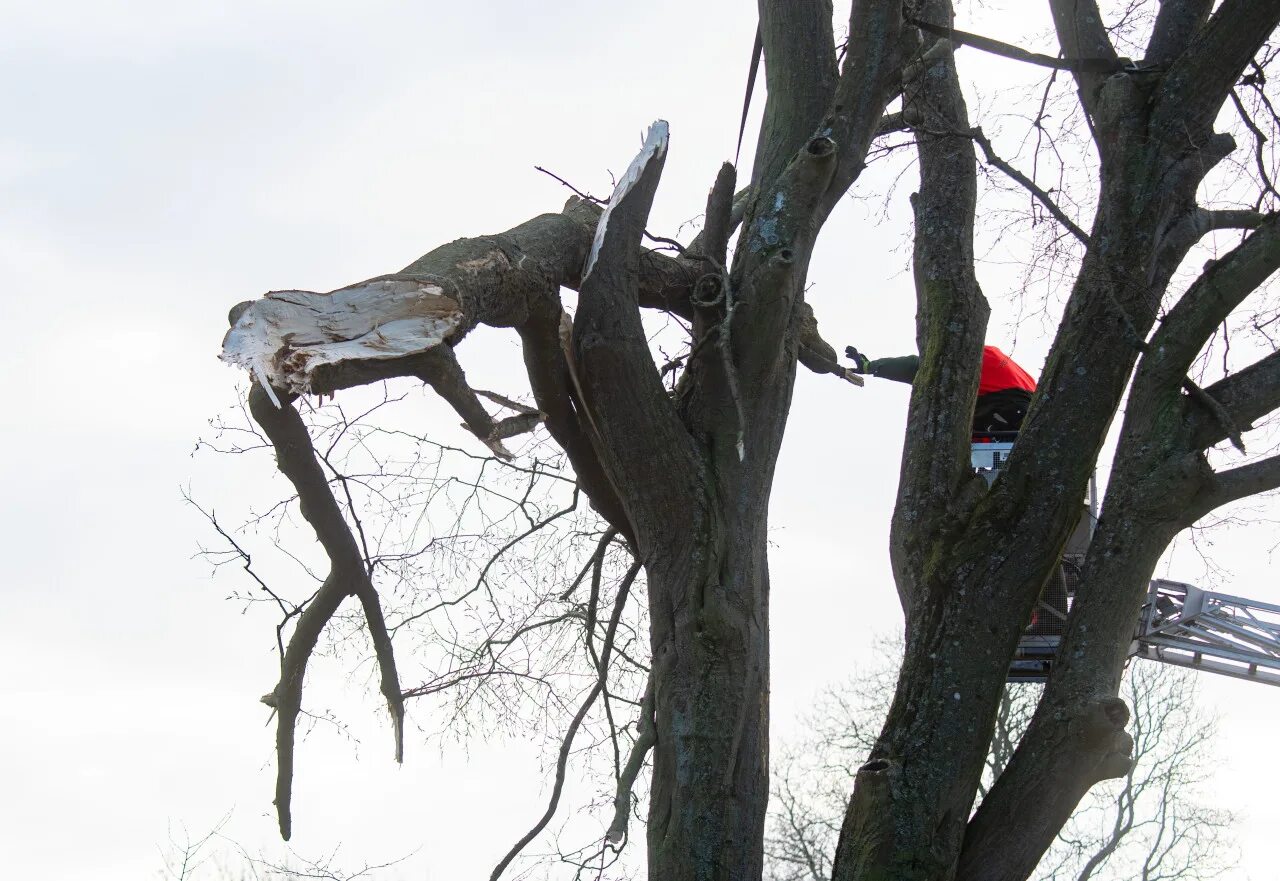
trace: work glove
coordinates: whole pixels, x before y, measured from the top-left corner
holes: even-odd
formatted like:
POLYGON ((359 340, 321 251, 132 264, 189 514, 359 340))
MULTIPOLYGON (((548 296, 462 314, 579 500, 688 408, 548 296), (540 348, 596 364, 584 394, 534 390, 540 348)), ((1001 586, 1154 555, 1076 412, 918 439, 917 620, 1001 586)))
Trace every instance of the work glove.
POLYGON ((850 369, 855 373, 865 374, 870 372, 870 359, 852 346, 846 346, 845 351, 846 357, 853 361, 854 367, 850 369))

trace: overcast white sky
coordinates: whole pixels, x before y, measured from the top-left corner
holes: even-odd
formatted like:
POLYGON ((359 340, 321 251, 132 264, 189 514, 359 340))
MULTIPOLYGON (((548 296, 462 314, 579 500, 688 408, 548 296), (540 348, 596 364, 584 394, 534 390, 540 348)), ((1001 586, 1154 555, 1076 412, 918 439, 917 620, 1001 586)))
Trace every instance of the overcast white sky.
MULTIPOLYGON (((754 21, 749 3, 599 0, 547 4, 410 2, 0 2, 0 309, 7 342, 0 350, 7 391, 0 434, 6 503, 0 513, 5 566, 0 637, 0 869, 6 877, 107 881, 154 878, 169 827, 205 832, 230 812, 227 833, 253 851, 277 847, 271 807, 272 735, 257 697, 275 683, 272 620, 223 599, 238 585, 192 557, 206 527, 181 501, 182 486, 233 505, 264 478, 261 471, 189 456, 208 419, 235 402, 237 373, 215 360, 229 305, 279 287, 323 290, 399 268, 430 247, 460 236, 499 231, 562 204, 566 191, 532 168, 540 163, 599 193, 628 162, 651 120, 671 121, 671 149, 651 228, 671 230, 698 213, 718 163, 732 154, 754 21)), ((885 548, 907 389, 874 382, 862 390, 802 372, 774 499, 774 717, 781 737, 816 691, 866 657, 869 638, 900 626, 885 548)), ((546 777, 527 743, 474 743, 466 750, 411 742, 403 769, 389 761, 382 728, 354 720, 361 747, 319 736, 295 795, 298 851, 315 856, 338 842, 355 863, 415 854, 402 877, 449 879, 482 875, 542 810, 546 777)), ((828 226, 811 272, 812 298, 828 339, 880 355, 912 351, 914 310, 901 225, 877 224, 875 207, 848 201, 828 226)), ((1244 859, 1232 879, 1274 879, 1270 854, 1279 820, 1272 740, 1280 691, 1207 677, 1203 691, 1222 713, 1217 796, 1240 813, 1244 859)), ((1222 534, 1213 552, 1225 567, 1214 587, 1271 601, 1279 599, 1266 531, 1222 534)), ((1020 328, 1016 356, 1036 373, 1047 345, 1038 327, 1020 328)), ((991 340, 1012 345, 1011 312, 996 312, 991 340)), ((1169 572, 1193 581, 1202 575, 1198 560, 1182 554, 1169 572)), ((523 377, 499 371, 484 384, 521 394, 523 377)), ((987 266, 983 282, 995 292, 1011 275, 987 266)), ((909 179, 896 195, 891 214, 902 219, 909 179)), ((486 376, 478 343, 466 366, 486 376)))

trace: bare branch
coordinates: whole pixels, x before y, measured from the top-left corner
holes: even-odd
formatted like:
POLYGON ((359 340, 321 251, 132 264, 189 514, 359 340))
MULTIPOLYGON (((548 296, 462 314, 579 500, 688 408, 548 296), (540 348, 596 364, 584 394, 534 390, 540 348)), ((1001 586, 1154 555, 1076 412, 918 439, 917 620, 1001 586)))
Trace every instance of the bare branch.
MULTIPOLYGON (((207 511, 192 498, 187 492, 183 491, 183 499, 208 520, 214 529, 230 546, 235 555, 240 561, 244 570, 279 609, 286 622, 301 611, 298 606, 286 603, 276 592, 272 590, 254 570, 252 556, 219 524, 214 511, 207 511)), ((278 647, 283 658, 284 647, 282 642, 278 647)), ((223 561, 216 561, 216 566, 223 561)))
POLYGON ((1045 724, 1039 713, 1033 721, 1020 746, 968 824, 956 877, 968 881, 1010 881, 1028 877, 1081 797, 1099 780, 1125 776, 1133 766, 1129 756, 1133 741, 1123 729, 1131 716, 1124 702, 1118 698, 1081 699, 1073 705, 1055 704, 1056 721, 1045 724), (1033 783, 1034 795, 1028 790, 1028 781, 1055 781, 1052 790, 1033 783), (1017 828, 1019 836, 1009 837, 1008 830, 1017 828), (1038 748, 1034 752, 1027 747, 1030 742, 1038 748))
POLYGON ((662 492, 683 492, 696 484, 699 467, 690 438, 665 390, 649 350, 640 316, 637 283, 640 240, 665 159, 667 144, 666 122, 655 123, 642 150, 620 182, 600 222, 580 290, 580 300, 572 331, 572 352, 584 395, 587 415, 598 438, 597 451, 615 486, 633 488, 620 498, 643 549, 658 538, 651 530, 684 529, 668 515, 671 510, 688 510, 688 503, 663 504, 673 501, 662 492))
MULTIPOLYGON (((1251 428, 1256 420, 1280 407, 1280 352, 1275 352, 1208 387, 1204 391, 1221 404, 1233 425, 1245 430, 1251 428)), ((1229 434, 1217 418, 1200 418, 1191 427, 1191 444, 1194 449, 1204 449, 1222 441, 1229 434)))
MULTIPOLYGON (((544 518, 529 525, 527 529, 507 541, 489 558, 481 569, 474 584, 465 592, 450 599, 441 600, 422 610, 405 617, 396 624, 396 631, 410 623, 432 613, 438 609, 456 605, 487 584, 486 580, 491 569, 505 553, 523 541, 546 527, 577 509, 579 501, 579 496, 576 489, 568 505, 552 512, 544 518)), ((416 690, 412 693, 406 691, 406 696, 416 696, 421 690, 416 690)))
POLYGON ((902 474, 891 535, 899 592, 908 608, 913 601, 914 583, 921 570, 919 557, 935 534, 932 526, 946 516, 962 476, 971 473, 967 463, 973 402, 978 390, 978 371, 989 311, 974 274, 973 227, 977 196, 976 157, 972 140, 950 133, 970 129, 952 52, 942 43, 942 51, 909 67, 904 96, 904 111, 919 115, 920 192, 912 198, 916 231, 913 259, 917 301, 917 335, 922 355, 911 398, 908 423, 925 429, 908 432, 904 449, 902 474))
POLYGON ((1144 363, 1144 374, 1139 389, 1156 388, 1181 382, 1194 359, 1208 340, 1235 307, 1268 278, 1280 265, 1280 214, 1263 221, 1241 244, 1208 266, 1164 318, 1148 345, 1144 363))
POLYGON ((565 778, 568 760, 576 734, 591 707, 605 688, 608 666, 618 625, 631 586, 641 569, 641 563, 637 560, 631 567, 619 587, 613 611, 601 649, 599 675, 596 682, 582 703, 564 736, 557 760, 555 782, 546 812, 528 833, 519 840, 497 865, 491 874, 491 881, 497 881, 511 862, 543 830, 553 817, 557 809, 565 778))
MULTIPOLYGON (((1048 0, 1060 46, 1065 56, 1085 58, 1119 59, 1108 35, 1096 0, 1048 0)), ((1097 100, 1097 94, 1107 74, 1099 71, 1073 70, 1079 89, 1080 100, 1088 113, 1093 114, 1097 100)))
POLYGON ((596 511, 630 540, 634 541, 634 529, 624 509, 616 487, 600 460, 589 432, 584 403, 578 397, 561 337, 562 312, 558 304, 544 303, 532 312, 528 320, 517 329, 522 342, 525 367, 536 402, 545 416, 545 424, 550 434, 566 453, 583 488, 596 511))
MULTIPOLYGON (((1193 133, 1193 142, 1199 141, 1200 132, 1207 134, 1220 108, 1243 71, 1280 22, 1280 0, 1224 0, 1165 75, 1157 104, 1153 111, 1153 127, 1171 139, 1186 142, 1188 132, 1193 133)), ((1069 5, 1076 0, 1055 0, 1060 4, 1069 5)))
POLYGON ((887 2, 853 2, 849 19, 849 33, 859 36, 848 47, 840 72, 840 77, 823 123, 837 145, 837 166, 819 210, 819 217, 824 219, 865 167, 867 151, 876 133, 885 108, 901 88, 903 63, 908 54, 915 49, 916 32, 905 33, 900 3, 887 2))
POLYGON ((1145 61, 1151 65, 1165 66, 1170 64, 1183 53, 1205 22, 1214 4, 1214 0, 1163 0, 1160 5, 1147 48, 1145 61))
POLYGON ((275 447, 278 467, 296 488, 302 513, 314 529, 331 562, 331 570, 317 594, 300 615, 283 658, 281 678, 270 697, 278 715, 276 804, 282 837, 287 840, 291 837, 291 801, 296 719, 301 709, 301 697, 307 663, 326 624, 345 598, 354 594, 360 598, 381 672, 381 688, 392 716, 396 761, 402 761, 404 708, 389 635, 364 559, 321 468, 304 422, 282 391, 277 397, 255 384, 249 395, 250 411, 275 447))
POLYGON ((437 346, 423 353, 422 364, 417 374, 422 380, 430 385, 464 420, 464 426, 489 447, 494 454, 505 461, 511 459, 511 455, 501 442, 502 438, 509 437, 530 430, 540 420, 524 418, 515 423, 507 422, 500 433, 497 426, 466 381, 462 367, 458 362, 451 346, 437 346))
POLYGON ((949 26, 925 21, 912 17, 907 17, 906 22, 926 32, 951 41, 957 44, 974 48, 1009 59, 1057 70, 1065 70, 1089 73, 1113 73, 1125 68, 1126 62, 1112 54, 1096 57, 1056 57, 1028 51, 1020 47, 981 35, 956 29, 949 26))
POLYGON ((537 408, 528 406, 498 393, 481 389, 475 389, 474 393, 506 408, 523 415, 540 415, 540 411, 537 408))
POLYGON ((582 191, 577 188, 560 176, 540 166, 534 165, 535 170, 550 177, 569 189, 580 198, 587 201, 601 205, 605 204, 605 201, 582 191))
POLYGON ((1241 453, 1245 452, 1245 446, 1241 434, 1241 430, 1225 407, 1188 377, 1183 379, 1182 387, 1193 401, 1205 409, 1212 417, 1235 448, 1241 453))
POLYGON ((615 844, 621 843, 626 837, 632 804, 632 794, 634 786, 648 754, 657 742, 656 727, 653 718, 654 680, 652 672, 648 678, 644 695, 641 702, 637 727, 637 734, 626 763, 619 773, 614 801, 614 815, 606 833, 606 841, 615 844))
POLYGON ((1267 166, 1266 148, 1267 136, 1257 124, 1241 99, 1238 92, 1234 88, 1228 93, 1241 121, 1249 131, 1253 139, 1255 168, 1262 191, 1258 194, 1255 204, 1260 206, 1268 196, 1280 198, 1267 166))
POLYGON ((831 0, 800 0, 784 3, 761 1, 758 5, 760 20, 759 32, 764 51, 767 95, 754 164, 752 185, 758 192, 772 187, 776 178, 818 128, 830 105, 837 81, 831 0))
POLYGON ((817 320, 811 306, 806 302, 799 304, 800 343, 798 353, 798 361, 814 373, 828 373, 836 376, 860 388, 865 382, 863 377, 840 364, 835 350, 820 335, 817 328, 817 320))
POLYGON ((1030 192, 1050 213, 1063 226, 1081 243, 1088 245, 1090 241, 1088 234, 1066 214, 1049 195, 1046 191, 1017 169, 995 154, 991 143, 979 126, 969 130, 969 135, 982 149, 987 163, 993 165, 1030 192))
POLYGON ((900 111, 896 112, 890 113, 884 115, 877 126, 875 133, 875 137, 880 137, 897 132, 908 131, 911 127, 904 114, 900 111))
POLYGON ((1253 210, 1209 210, 1197 207, 1173 223, 1164 234, 1153 261, 1153 270, 1148 277, 1148 283, 1171 277, 1190 249, 1208 233, 1223 229, 1255 229, 1267 219, 1268 215, 1253 210))

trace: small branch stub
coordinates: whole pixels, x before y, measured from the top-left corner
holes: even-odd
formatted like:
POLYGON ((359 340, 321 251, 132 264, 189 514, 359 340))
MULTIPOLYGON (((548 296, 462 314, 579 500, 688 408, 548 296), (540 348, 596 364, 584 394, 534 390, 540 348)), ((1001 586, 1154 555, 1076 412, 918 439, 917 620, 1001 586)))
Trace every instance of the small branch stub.
POLYGON ((618 182, 608 204, 599 220, 596 231, 583 274, 584 281, 594 268, 604 241, 611 214, 624 197, 634 188, 651 160, 665 156, 669 139, 669 124, 664 120, 656 120, 648 131, 641 150, 633 160, 618 182))

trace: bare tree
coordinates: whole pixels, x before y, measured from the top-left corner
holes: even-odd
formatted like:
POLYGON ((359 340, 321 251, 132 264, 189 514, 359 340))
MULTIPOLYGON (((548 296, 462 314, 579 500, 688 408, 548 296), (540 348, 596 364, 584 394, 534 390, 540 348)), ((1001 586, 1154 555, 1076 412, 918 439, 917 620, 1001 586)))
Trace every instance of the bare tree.
POLYGON ((376 864, 364 863, 357 868, 345 868, 336 847, 318 858, 302 858, 294 855, 284 860, 274 860, 252 855, 241 846, 223 835, 222 830, 229 818, 229 814, 214 828, 196 841, 185 830, 177 837, 171 829, 169 844, 161 851, 162 867, 159 877, 164 881, 288 881, 292 879, 311 879, 315 881, 351 881, 390 878, 386 873, 404 860, 398 859, 376 864))
POLYGON ((195 839, 186 827, 176 829, 170 824, 167 846, 161 849, 161 864, 160 877, 166 881, 192 881, 211 858, 211 845, 220 835, 229 818, 224 816, 210 831, 195 839))
MULTIPOLYGON (((1197 788, 1211 773, 1216 722, 1197 706, 1195 674, 1139 662, 1126 673, 1121 692, 1132 707, 1133 761, 1124 777, 1093 788, 1064 826, 1032 876, 1037 881, 1076 881, 1141 878, 1213 878, 1231 863, 1230 813, 1200 803, 1197 788)), ((766 836, 766 879, 773 881, 824 881, 828 878, 851 782, 875 745, 879 721, 887 711, 901 646, 885 644, 885 664, 822 693, 805 720, 803 736, 784 750, 774 774, 770 816, 766 836)), ((1002 697, 979 797, 984 796, 1015 750, 1034 713, 1041 686, 1010 683, 1002 697)))
MULTIPOLYGON (((669 143, 666 124, 657 122, 604 210, 584 199, 493 236, 452 241, 395 272, 328 293, 278 292, 234 308, 223 354, 253 373, 248 405, 327 557, 327 575, 291 618, 280 680, 269 698, 278 711, 278 815, 288 837, 295 736, 307 660, 349 596, 356 599, 402 755, 405 690, 379 580, 348 477, 333 473, 299 409, 305 395, 329 395, 397 377, 429 385, 497 455, 534 413, 495 419, 468 385, 455 353, 478 324, 517 332, 537 418, 565 456, 581 494, 645 571, 649 686, 632 700, 633 752, 616 762, 620 805, 651 748, 647 817, 648 871, 653 879, 760 878, 768 787, 768 500, 798 365, 846 379, 805 298, 805 273, 823 221, 859 178, 877 138, 906 129, 917 147, 914 261, 921 366, 914 384, 890 549, 906 625, 905 659, 882 730, 855 778, 833 861, 834 879, 1027 879, 1085 794, 1098 782, 1128 774, 1133 742, 1118 689, 1133 626, 1153 566, 1174 535, 1223 504, 1280 486, 1280 456, 1231 461, 1215 449, 1228 441, 1243 451, 1246 431, 1280 404, 1280 355, 1272 351, 1241 368, 1209 374, 1198 356, 1280 264, 1280 220, 1271 212, 1267 67, 1280 0, 1163 0, 1154 16, 1130 16, 1141 5, 1049 0, 1059 51, 1037 54, 954 28, 949 0, 854 0, 845 44, 837 50, 829 2, 760 0, 760 32, 767 96, 750 182, 723 165, 710 188, 702 233, 670 254, 641 246, 669 143), (1070 289, 1031 410, 1004 474, 990 488, 969 469, 969 431, 989 310, 978 284, 973 250, 980 147, 986 167, 1013 180, 1075 244, 1063 253, 1070 289), (1082 213, 1001 154, 969 118, 955 62, 963 45, 1071 77, 1094 178, 1082 213), (1055 569, 1109 426, 1126 399, 1120 443, 1057 666, 1024 737, 974 814, 1010 658, 1042 587, 1055 569), (683 323, 687 353, 671 371, 654 360, 641 310, 666 311, 683 323), (1227 190, 1201 187, 1237 148, 1233 135, 1215 130, 1224 107, 1238 104, 1249 123, 1223 118, 1261 151, 1227 190), (1174 277, 1198 243, 1215 230, 1237 230, 1239 243, 1177 285, 1174 277), (561 288, 579 292, 573 316, 561 306, 561 288)), ((596 649, 599 661, 560 750, 559 777, 581 722, 607 686, 608 637, 623 614, 625 574, 596 649)))
MULTIPOLYGON (((546 815, 526 838, 531 841, 561 808, 561 791, 571 755, 599 781, 594 814, 602 819, 592 847, 568 847, 562 861, 606 866, 616 860, 631 820, 644 750, 632 756, 649 735, 634 718, 644 704, 649 669, 641 571, 619 534, 582 507, 574 479, 563 472, 561 456, 537 432, 512 454, 484 455, 439 444, 414 432, 423 396, 412 388, 394 392, 380 384, 337 401, 305 409, 308 434, 337 503, 352 525, 363 567, 379 592, 387 634, 401 649, 394 666, 403 707, 422 706, 417 718, 428 735, 461 740, 480 730, 494 736, 543 737, 554 754, 551 773, 557 779, 546 815)), ((282 671, 299 664, 296 637, 284 643, 296 621, 319 597, 325 580, 317 561, 308 557, 297 519, 306 515, 299 495, 278 497, 278 486, 264 486, 262 508, 242 523, 229 523, 191 498, 218 537, 202 552, 215 568, 234 567, 250 574, 251 588, 232 597, 248 606, 266 606, 278 614, 277 635, 282 671)), ((336 612, 303 659, 326 655, 386 677, 379 646, 365 636, 364 606, 353 613, 336 612)), ((217 420, 202 448, 223 455, 257 456, 272 447, 239 409, 217 420)), ((295 742, 318 726, 334 729, 355 743, 341 717, 314 698, 297 706, 295 742)), ((494 395, 505 409, 529 410, 517 402, 494 395)), ((276 711, 278 691, 262 697, 276 711)), ((527 841, 512 850, 504 865, 515 859, 527 841)))

